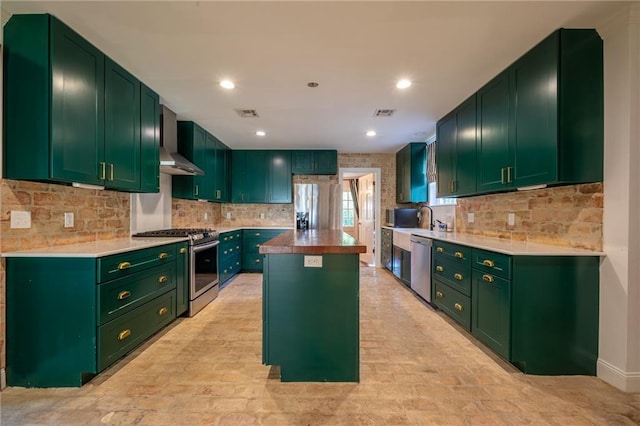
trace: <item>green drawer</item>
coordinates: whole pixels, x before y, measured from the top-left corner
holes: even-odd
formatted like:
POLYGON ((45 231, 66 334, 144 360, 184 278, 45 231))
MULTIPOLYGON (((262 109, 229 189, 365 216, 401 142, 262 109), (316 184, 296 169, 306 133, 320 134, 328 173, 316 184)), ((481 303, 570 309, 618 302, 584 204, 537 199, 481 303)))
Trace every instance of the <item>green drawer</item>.
POLYGON ((512 274, 511 269, 511 256, 503 254, 477 249, 473 249, 472 260, 473 268, 485 272, 507 279, 511 279, 512 274))
POLYGON ((244 253, 242 259, 242 269, 246 271, 253 272, 262 272, 263 265, 264 259, 264 255, 257 253, 244 253))
POLYGON ((152 248, 128 252, 97 259, 97 281, 100 283, 124 276, 132 274, 145 269, 175 261, 176 257, 176 244, 171 244, 152 248))
POLYGON ((175 291, 170 291, 134 310, 98 328, 98 369, 101 371, 134 348, 170 322, 175 318, 175 291))
POLYGON ((253 255, 259 253, 259 249, 261 245, 268 241, 267 239, 253 238, 248 238, 243 241, 243 254, 247 253, 253 255))
POLYGON ((226 269, 227 270, 233 270, 233 268, 237 266, 238 268, 242 265, 241 264, 242 257, 238 255, 234 255, 234 256, 224 258, 220 261, 219 270, 224 273, 226 269))
POLYGON ((455 290, 437 279, 433 280, 435 293, 434 301, 436 305, 452 318, 463 326, 466 330, 471 331, 471 302, 469 297, 455 290))
POLYGON ((244 229, 243 232, 243 239, 252 238, 261 238, 267 241, 288 230, 286 229, 244 229))
POLYGON ((219 250, 219 255, 222 257, 238 255, 242 254, 241 253, 241 243, 238 239, 238 241, 234 241, 230 244, 228 243, 224 245, 225 246, 220 245, 219 250))
POLYGON ((225 245, 223 244, 236 241, 240 241, 242 238, 242 230, 239 230, 235 231, 227 232, 219 234, 220 245, 225 245))
POLYGON ((221 282, 225 282, 240 272, 241 268, 241 258, 237 257, 232 260, 229 264, 222 267, 220 272, 221 276, 221 282))
POLYGON ((98 324, 101 325, 123 314, 132 310, 176 286, 176 278, 175 263, 171 263, 146 270, 102 284, 98 285, 98 324))
POLYGON ((459 263, 469 263, 471 258, 472 249, 469 247, 448 243, 436 240, 433 240, 433 259, 449 259, 459 263))
POLYGON ((432 269, 432 276, 438 278, 456 290, 470 297, 471 295, 471 266, 468 262, 462 263, 454 261, 449 258, 439 258, 433 260, 432 269))

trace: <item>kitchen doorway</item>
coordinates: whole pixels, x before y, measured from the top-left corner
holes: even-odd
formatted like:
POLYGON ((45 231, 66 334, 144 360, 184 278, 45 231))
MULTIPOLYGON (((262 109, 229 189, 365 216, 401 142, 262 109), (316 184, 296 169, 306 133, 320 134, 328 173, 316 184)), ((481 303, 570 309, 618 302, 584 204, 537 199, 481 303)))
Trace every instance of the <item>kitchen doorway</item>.
POLYGON ((380 265, 380 234, 379 230, 380 206, 380 168, 340 168, 339 173, 339 178, 342 183, 343 196, 342 201, 342 225, 343 231, 351 235, 367 246, 367 252, 360 255, 361 262, 374 267, 380 265))

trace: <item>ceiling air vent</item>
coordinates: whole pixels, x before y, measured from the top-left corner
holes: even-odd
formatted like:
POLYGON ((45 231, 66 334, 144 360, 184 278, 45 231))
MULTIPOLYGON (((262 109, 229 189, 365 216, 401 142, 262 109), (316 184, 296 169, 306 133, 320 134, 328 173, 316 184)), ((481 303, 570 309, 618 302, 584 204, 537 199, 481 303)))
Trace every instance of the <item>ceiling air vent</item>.
POLYGON ((254 118, 259 117, 259 116, 256 110, 252 109, 236 109, 236 111, 240 117, 245 118, 254 118))
POLYGON ((375 117, 391 117, 395 112, 395 110, 393 109, 377 109, 374 114, 375 117))

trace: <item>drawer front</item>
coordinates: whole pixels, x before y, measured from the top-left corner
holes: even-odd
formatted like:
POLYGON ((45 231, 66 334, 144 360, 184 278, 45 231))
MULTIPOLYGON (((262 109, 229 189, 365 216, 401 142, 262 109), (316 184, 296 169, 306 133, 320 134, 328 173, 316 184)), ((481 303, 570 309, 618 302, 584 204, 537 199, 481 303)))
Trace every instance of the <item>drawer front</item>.
POLYGON ((98 328, 98 366, 99 372, 134 348, 174 319, 175 319, 175 291, 170 291, 130 312, 98 328))
POLYGON ((98 300, 99 312, 98 324, 103 324, 123 314, 132 310, 163 293, 176 287, 176 279, 175 262, 167 265, 163 265, 102 284, 98 286, 98 300))
POLYGON ((151 268, 160 265, 175 262, 176 256, 176 244, 171 244, 142 250, 138 250, 100 258, 97 261, 97 281, 100 283, 132 274, 142 270, 151 268))
POLYGON ((264 259, 264 255, 256 253, 252 254, 253 253, 244 253, 242 259, 242 269, 247 271, 258 272, 262 271, 264 259))
POLYGON ((265 242, 279 235, 288 230, 284 229, 244 229, 243 232, 243 242, 244 242, 250 239, 257 239, 265 242))
POLYGON ((220 264, 219 269, 222 273, 237 273, 241 266, 242 256, 235 256, 229 257, 224 259, 220 264))
POLYGON ((220 241, 220 245, 224 245, 226 243, 231 243, 236 241, 240 241, 242 238, 242 230, 237 230, 239 231, 235 231, 222 233, 219 236, 220 241))
POLYGON ((447 259, 459 263, 470 264, 472 253, 472 249, 468 247, 439 241, 437 240, 433 240, 433 259, 447 259))
POLYGON ((511 279, 511 256, 503 254, 477 249, 473 249, 472 260, 473 268, 485 272, 507 279, 511 279))
POLYGON ((434 301, 436 305, 456 321, 462 325, 466 330, 471 331, 471 303, 470 298, 455 290, 437 279, 434 280, 435 294, 434 301))
POLYGON ((241 244, 240 240, 235 240, 230 243, 223 245, 221 244, 219 248, 219 255, 221 258, 230 256, 241 255, 241 244))
POLYGON ((458 262, 453 261, 449 258, 445 259, 440 258, 433 260, 432 269, 432 276, 439 279, 459 291, 468 296, 471 296, 471 265, 467 263, 461 264, 458 262))
POLYGON ((251 255, 259 253, 259 249, 261 245, 268 241, 267 239, 252 238, 248 238, 243 241, 243 254, 251 254, 251 255))
POLYGON ((220 268, 221 282, 225 282, 240 272, 241 266, 241 259, 242 258, 239 257, 232 259, 232 262, 220 268))

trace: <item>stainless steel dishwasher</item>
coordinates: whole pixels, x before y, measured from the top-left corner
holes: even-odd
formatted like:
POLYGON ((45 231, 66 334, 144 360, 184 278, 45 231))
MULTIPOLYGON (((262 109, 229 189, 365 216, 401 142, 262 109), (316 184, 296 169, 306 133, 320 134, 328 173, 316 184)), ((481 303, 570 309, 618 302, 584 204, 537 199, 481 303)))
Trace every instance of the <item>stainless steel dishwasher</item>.
POLYGON ((430 239, 415 235, 411 235, 411 289, 417 293, 421 297, 431 304, 431 260, 432 240, 430 239))

